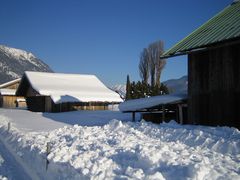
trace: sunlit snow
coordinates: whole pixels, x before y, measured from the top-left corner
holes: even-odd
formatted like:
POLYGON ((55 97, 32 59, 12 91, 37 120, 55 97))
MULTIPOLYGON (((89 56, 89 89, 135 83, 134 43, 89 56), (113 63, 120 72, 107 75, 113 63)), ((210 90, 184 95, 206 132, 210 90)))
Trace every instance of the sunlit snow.
POLYGON ((225 127, 211 127, 187 125, 183 126, 178 124, 173 121, 169 123, 163 123, 159 125, 145 122, 143 121, 134 123, 129 121, 131 118, 129 114, 123 114, 117 111, 83 111, 63 113, 35 113, 22 110, 8 110, 0 109, 0 137, 9 144, 14 151, 27 165, 30 169, 38 175, 40 179, 159 179, 240 179, 240 133, 238 129, 225 127), (50 153, 46 155, 46 146, 48 142, 50 146, 50 153), (11 127, 9 133, 7 129, 8 122, 11 122, 11 127), (49 163, 46 171, 46 157, 49 163))

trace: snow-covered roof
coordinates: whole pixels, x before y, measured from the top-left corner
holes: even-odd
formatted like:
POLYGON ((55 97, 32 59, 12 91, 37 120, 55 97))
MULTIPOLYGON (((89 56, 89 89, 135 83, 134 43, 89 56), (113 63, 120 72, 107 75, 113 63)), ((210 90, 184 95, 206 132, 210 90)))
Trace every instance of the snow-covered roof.
POLYGON ((0 88, 4 88, 13 84, 20 82, 21 78, 19 78, 5 83, 4 84, 0 84, 0 88))
POLYGON ((15 89, 0 89, 0 95, 15 95, 16 91, 15 89))
POLYGON ((71 102, 123 102, 119 95, 115 92, 109 89, 94 75, 71 74, 55 73, 37 72, 33 72, 27 71, 24 75, 28 80, 34 90, 38 92, 41 95, 50 96, 54 103, 71 102))
POLYGON ((187 93, 186 92, 179 94, 180 93, 175 94, 171 94, 165 95, 155 96, 147 98, 143 98, 130 100, 124 102, 119 105, 119 109, 123 112, 132 111, 139 111, 150 108, 160 105, 171 104, 187 99, 187 93))

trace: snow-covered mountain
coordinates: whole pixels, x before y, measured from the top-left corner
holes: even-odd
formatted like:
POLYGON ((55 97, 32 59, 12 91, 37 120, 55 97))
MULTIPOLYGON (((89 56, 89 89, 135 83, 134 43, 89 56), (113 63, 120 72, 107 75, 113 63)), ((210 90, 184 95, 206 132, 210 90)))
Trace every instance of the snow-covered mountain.
POLYGON ((0 45, 0 84, 20 77, 23 75, 24 71, 32 71, 49 72, 53 72, 49 66, 36 57, 30 52, 25 51, 23 50, 0 45))
POLYGON ((178 79, 171 79, 164 82, 162 83, 164 84, 168 87, 169 91, 173 93, 176 92, 180 92, 187 91, 188 83, 188 76, 184 76, 178 79))
POLYGON ((126 95, 126 85, 118 84, 119 85, 115 85, 109 88, 111 89, 119 94, 122 99, 124 99, 126 95))
MULTIPOLYGON (((171 79, 163 82, 163 84, 165 84, 168 88, 170 92, 171 93, 178 92, 182 92, 187 91, 188 81, 188 77, 186 76, 184 76, 178 79, 171 79)), ((123 85, 119 84, 111 87, 109 88, 116 92, 124 99, 126 94, 126 85, 123 85)))

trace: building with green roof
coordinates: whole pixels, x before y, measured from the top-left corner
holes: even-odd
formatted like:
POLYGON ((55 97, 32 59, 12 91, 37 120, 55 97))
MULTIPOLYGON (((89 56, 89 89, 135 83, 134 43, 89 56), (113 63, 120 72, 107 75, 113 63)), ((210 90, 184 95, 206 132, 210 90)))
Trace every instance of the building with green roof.
POLYGON ((188 122, 192 124, 231 126, 236 127, 240 129, 240 0, 235 0, 234 2, 194 31, 163 54, 161 58, 166 58, 186 54, 188 55, 188 122))

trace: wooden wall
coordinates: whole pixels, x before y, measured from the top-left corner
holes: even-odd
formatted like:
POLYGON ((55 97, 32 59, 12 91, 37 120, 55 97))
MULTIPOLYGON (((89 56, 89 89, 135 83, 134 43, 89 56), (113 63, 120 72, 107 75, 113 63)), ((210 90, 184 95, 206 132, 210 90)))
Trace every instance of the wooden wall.
POLYGON ((17 89, 20 83, 20 81, 17 82, 13 83, 12 83, 8 85, 3 86, 0 88, 9 89, 17 89))
POLYGON ((5 87, 5 88, 10 89, 17 89, 19 85, 20 82, 16 82, 18 83, 15 83, 5 87))
POLYGON ((189 123, 206 125, 221 126, 232 126, 240 128, 240 44, 235 44, 217 48, 206 51, 198 52, 193 53, 188 55, 188 75, 189 111, 188 115, 189 123))
POLYGON ((72 103, 68 103, 54 104, 54 103, 49 96, 32 96, 26 98, 27 102, 28 109, 31 111, 38 112, 62 112, 78 110, 106 110, 108 109, 108 105, 107 103, 99 102, 92 102, 86 103, 82 102, 72 103))
POLYGON ((35 112, 45 112, 45 96, 32 96, 30 97, 26 97, 27 106, 28 110, 35 112))
MULTIPOLYGON (((16 108, 17 106, 16 101, 18 98, 23 99, 24 97, 15 96, 11 95, 3 95, 5 96, 0 95, 0 107, 7 108, 16 108)), ((22 102, 18 104, 18 107, 26 107, 26 103, 22 102)))
POLYGON ((95 102, 80 102, 72 103, 68 103, 54 104, 52 101, 52 108, 51 112, 64 112, 68 111, 83 110, 108 110, 108 105, 107 103, 95 102))

